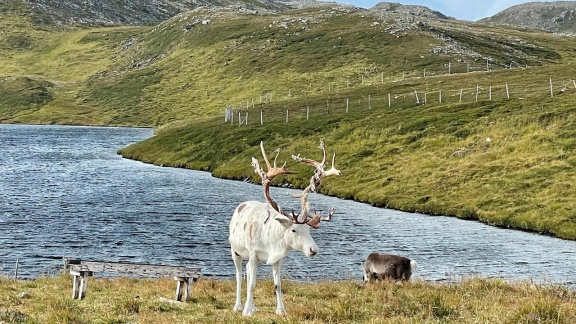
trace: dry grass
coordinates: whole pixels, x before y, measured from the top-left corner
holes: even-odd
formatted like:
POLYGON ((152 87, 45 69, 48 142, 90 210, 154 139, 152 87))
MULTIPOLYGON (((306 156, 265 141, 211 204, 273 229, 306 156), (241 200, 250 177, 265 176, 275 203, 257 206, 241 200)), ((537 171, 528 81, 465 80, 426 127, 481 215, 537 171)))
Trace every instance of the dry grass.
POLYGON ((235 283, 231 280, 201 279, 193 286, 193 299, 186 303, 169 303, 164 298, 172 298, 175 288, 175 281, 167 279, 102 278, 90 279, 86 298, 80 301, 71 299, 71 277, 64 275, 56 278, 44 277, 29 281, 16 281, 0 278, 0 322, 13 323, 439 323, 576 323, 576 292, 561 286, 546 286, 534 285, 528 282, 512 283, 497 279, 467 279, 454 283, 428 283, 420 281, 401 284, 386 282, 365 286, 353 281, 348 281, 309 283, 283 282, 284 298, 288 313, 286 317, 275 316, 275 299, 271 279, 259 280, 255 293, 255 304, 259 308, 253 317, 245 318, 232 311, 235 295, 235 283))

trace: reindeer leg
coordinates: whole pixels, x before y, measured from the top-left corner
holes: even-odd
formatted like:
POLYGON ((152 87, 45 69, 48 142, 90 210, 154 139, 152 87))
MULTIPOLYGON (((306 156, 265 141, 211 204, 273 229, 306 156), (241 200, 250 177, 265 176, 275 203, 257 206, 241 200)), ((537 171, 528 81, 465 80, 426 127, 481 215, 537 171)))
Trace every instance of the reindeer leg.
POLYGON ((242 270, 242 258, 232 249, 231 254, 232 252, 232 258, 234 262, 234 264, 236 268, 236 301, 233 310, 235 312, 242 310, 241 296, 242 290, 242 281, 243 277, 242 270))
POLYGON ((280 260, 273 264, 272 263, 273 269, 273 275, 275 291, 277 302, 276 314, 279 315, 286 315, 286 311, 283 302, 282 290, 281 285, 281 279, 280 274, 281 260, 280 260))
POLYGON ((254 311, 256 311, 256 307, 254 306, 253 297, 253 293, 256 285, 257 259, 255 254, 251 255, 250 256, 246 267, 247 271, 247 294, 246 303, 242 314, 245 316, 249 316, 253 314, 254 311))

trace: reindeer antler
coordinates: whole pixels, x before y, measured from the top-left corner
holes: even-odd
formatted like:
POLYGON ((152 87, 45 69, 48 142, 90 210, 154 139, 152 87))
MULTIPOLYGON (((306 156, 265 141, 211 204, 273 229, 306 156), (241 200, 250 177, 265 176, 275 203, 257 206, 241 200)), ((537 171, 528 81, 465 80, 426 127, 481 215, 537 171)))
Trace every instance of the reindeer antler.
POLYGON ((255 172, 261 176, 262 180, 262 184, 264 188, 264 193, 266 201, 277 211, 280 212, 280 209, 276 202, 270 197, 269 188, 270 188, 271 180, 275 177, 282 174, 294 174, 295 172, 290 171, 286 169, 286 161, 281 168, 277 168, 276 161, 279 154, 279 149, 275 150, 276 154, 273 166, 271 166, 264 148, 263 141, 261 141, 260 146, 263 157, 267 167, 267 173, 260 167, 258 160, 253 157, 251 165, 255 168, 255 172))
POLYGON ((315 192, 317 187, 321 184, 322 179, 328 176, 335 175, 340 175, 341 171, 335 168, 334 164, 335 162, 335 152, 333 155, 331 168, 325 172, 326 150, 323 141, 320 141, 320 145, 319 147, 323 153, 323 158, 321 164, 314 160, 293 155, 292 158, 298 162, 303 162, 314 166, 316 170, 310 180, 310 184, 304 189, 302 194, 292 196, 301 199, 301 212, 296 219, 296 223, 305 223, 314 228, 318 228, 321 220, 330 220, 336 209, 332 209, 327 218, 321 218, 320 214, 309 215, 309 204, 307 199, 310 192, 315 192), (308 218, 312 218, 309 221, 308 218))

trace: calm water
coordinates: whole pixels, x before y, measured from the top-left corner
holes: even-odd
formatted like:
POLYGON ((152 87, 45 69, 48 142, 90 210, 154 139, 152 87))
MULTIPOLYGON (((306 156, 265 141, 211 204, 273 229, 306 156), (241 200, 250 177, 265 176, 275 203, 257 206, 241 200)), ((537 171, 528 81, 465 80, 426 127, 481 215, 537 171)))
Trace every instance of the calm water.
MULTIPOLYGON (((181 169, 158 167, 122 158, 115 153, 117 149, 152 136, 151 129, 0 125, 0 275, 12 276, 14 272, 16 260, 20 260, 19 276, 26 278, 59 272, 63 256, 99 260, 199 265, 203 274, 232 278, 234 273, 227 237, 229 218, 236 205, 245 200, 262 200, 261 185, 216 179, 208 173, 181 169)), ((445 217, 434 217, 375 208, 362 204, 314 194, 309 197, 313 207, 327 209, 333 206, 338 210, 332 221, 324 223, 312 233, 321 251, 315 258, 307 258, 295 251, 287 258, 283 271, 285 277, 301 280, 344 279, 361 279, 361 262, 372 251, 400 254, 418 261, 418 269, 414 277, 426 280, 456 280, 467 276, 501 277, 513 280, 531 280, 544 283, 562 283, 576 286, 576 242, 490 227, 482 224, 445 217)), ((272 188, 272 195, 285 208, 299 208, 296 200, 288 196, 290 189, 272 188)), ((271 266, 260 265, 260 274, 271 277, 271 266)))

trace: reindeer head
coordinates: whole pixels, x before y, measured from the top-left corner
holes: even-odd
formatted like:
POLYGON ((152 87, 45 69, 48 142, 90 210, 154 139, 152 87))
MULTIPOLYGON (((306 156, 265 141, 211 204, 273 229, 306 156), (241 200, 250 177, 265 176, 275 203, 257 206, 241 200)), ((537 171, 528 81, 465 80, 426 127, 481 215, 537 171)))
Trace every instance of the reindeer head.
POLYGON ((296 223, 293 218, 291 218, 285 215, 279 216, 275 218, 284 228, 284 232, 283 237, 284 241, 291 249, 302 252, 309 257, 316 255, 318 251, 318 247, 310 234, 310 226, 305 223, 296 223))

